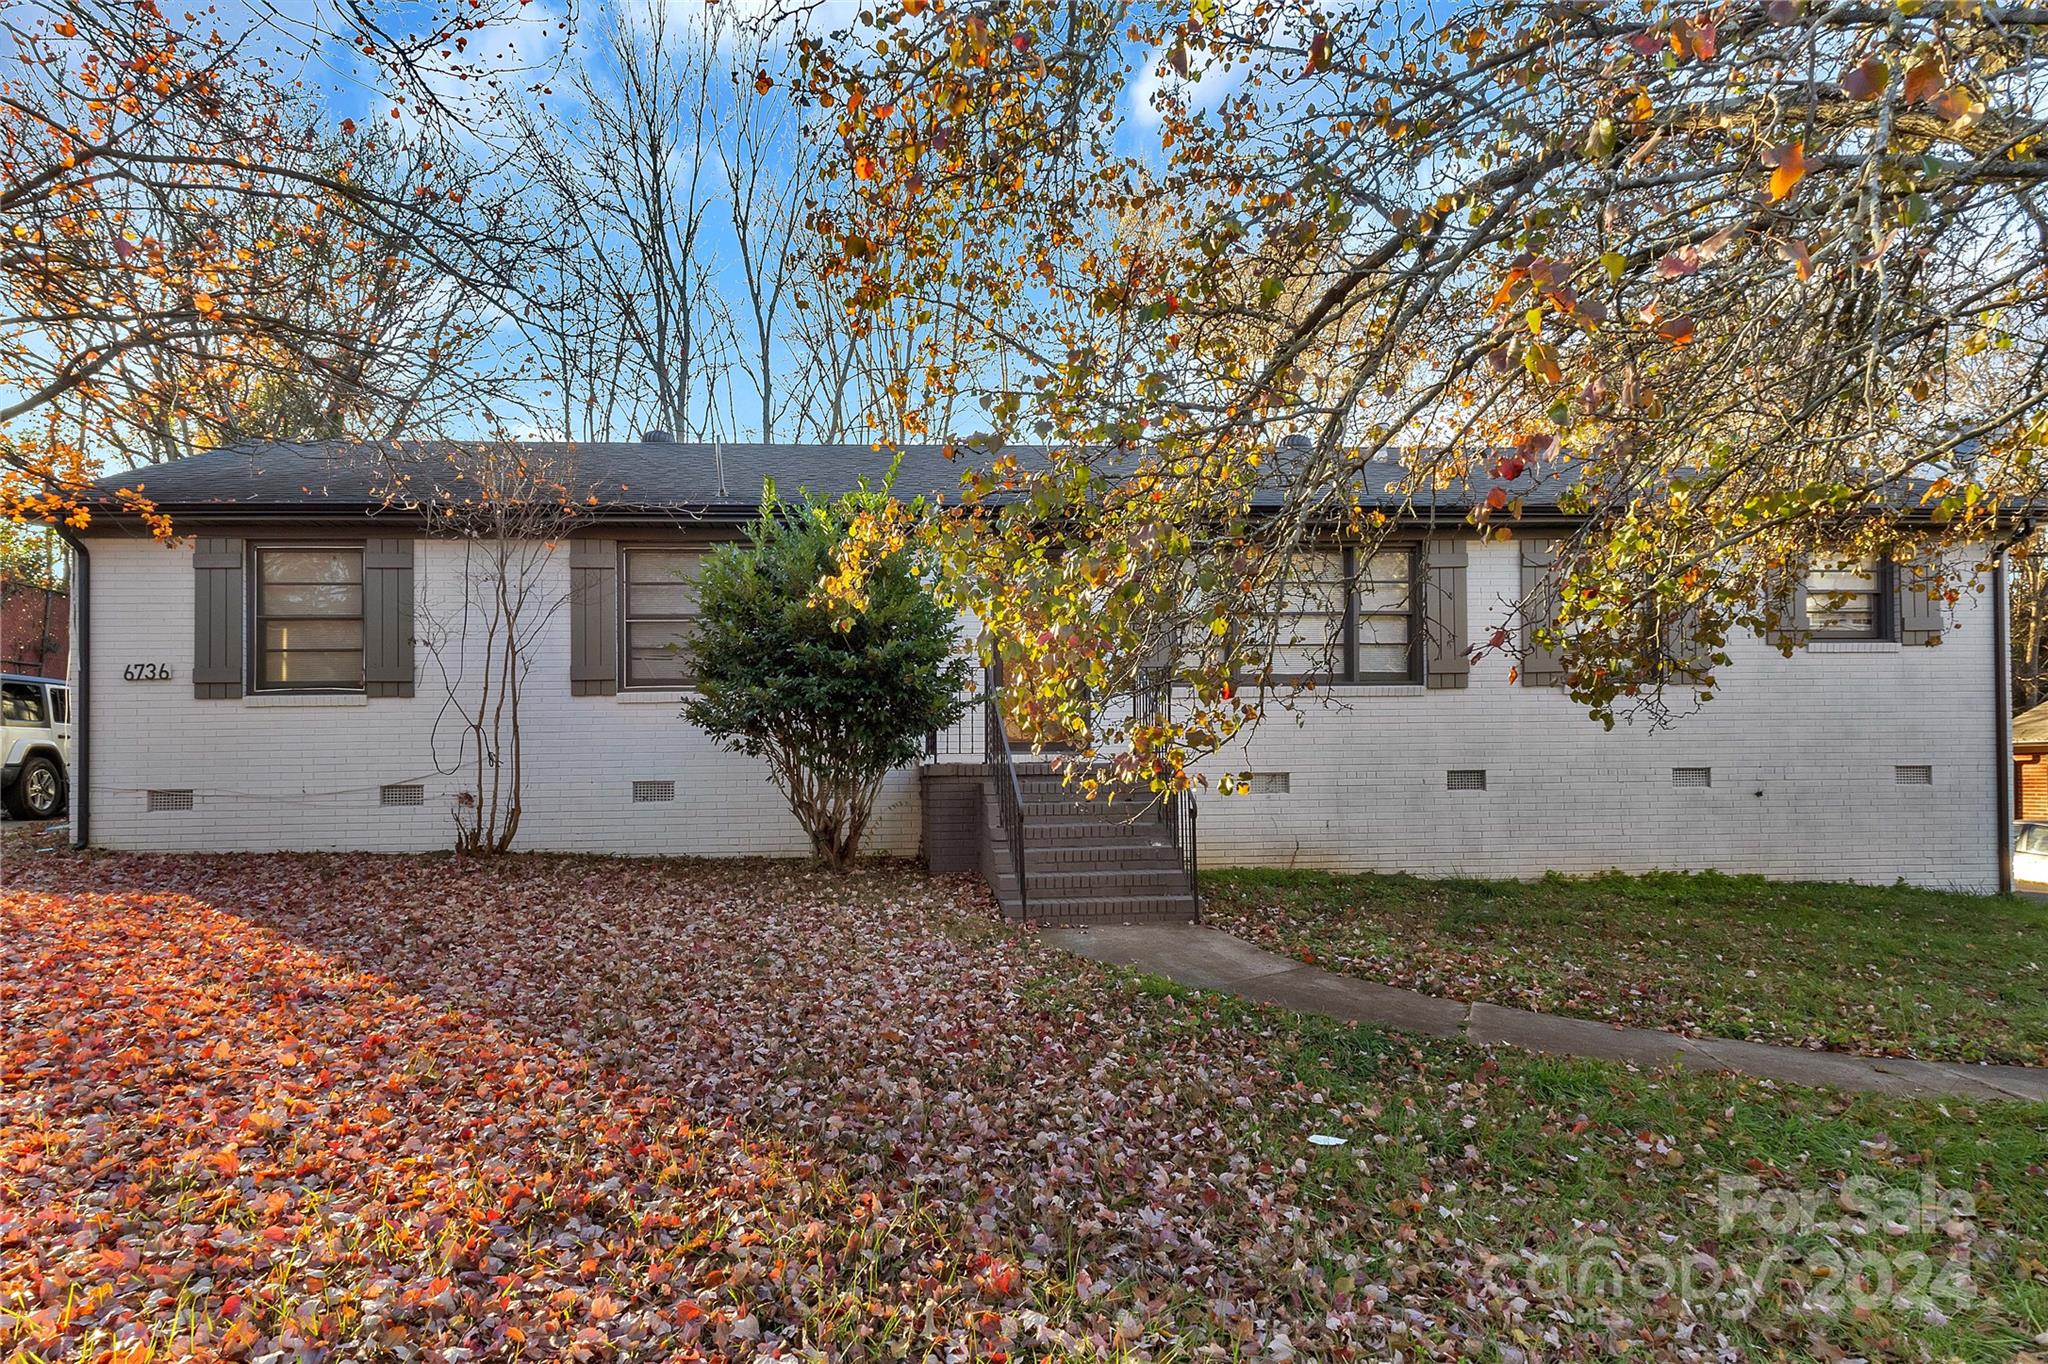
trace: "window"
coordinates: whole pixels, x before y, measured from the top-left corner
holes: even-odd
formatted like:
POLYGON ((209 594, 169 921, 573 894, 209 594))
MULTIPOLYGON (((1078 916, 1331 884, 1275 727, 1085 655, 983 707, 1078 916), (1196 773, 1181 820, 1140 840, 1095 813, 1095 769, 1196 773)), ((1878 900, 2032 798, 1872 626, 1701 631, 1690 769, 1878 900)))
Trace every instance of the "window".
POLYGON ((364 688, 363 550, 359 548, 260 547, 255 551, 257 590, 254 606, 255 677, 258 690, 287 691, 358 691, 364 688))
POLYGON ((1806 577, 1806 614, 1812 637, 1819 639, 1886 639, 1889 612, 1884 609, 1885 565, 1875 558, 1856 561, 1840 561, 1816 564, 1806 577))
POLYGON ((40 727, 46 724, 43 690, 39 685, 22 682, 0 683, 0 723, 40 727))
POLYGON ((1349 550, 1308 550, 1296 554, 1277 621, 1278 639, 1270 660, 1274 677, 1296 679, 1343 677, 1347 671, 1345 658, 1348 629, 1347 563, 1349 550))
POLYGON ((1401 684, 1415 679, 1416 550, 1402 546, 1367 554, 1351 549, 1324 549, 1300 553, 1278 620, 1279 636, 1270 668, 1275 678, 1401 684))
POLYGON ((68 723, 68 687, 52 686, 48 691, 52 722, 55 726, 68 723))
POLYGON ((1414 550, 1392 548, 1365 557, 1356 583, 1358 619, 1357 624, 1356 676, 1360 681, 1401 682, 1412 679, 1412 642, 1414 635, 1414 550))
POLYGON ((697 628, 697 577, 706 553, 703 548, 626 548, 621 579, 623 602, 621 616, 624 645, 623 687, 630 688, 675 688, 689 685, 691 679, 684 647, 697 628))

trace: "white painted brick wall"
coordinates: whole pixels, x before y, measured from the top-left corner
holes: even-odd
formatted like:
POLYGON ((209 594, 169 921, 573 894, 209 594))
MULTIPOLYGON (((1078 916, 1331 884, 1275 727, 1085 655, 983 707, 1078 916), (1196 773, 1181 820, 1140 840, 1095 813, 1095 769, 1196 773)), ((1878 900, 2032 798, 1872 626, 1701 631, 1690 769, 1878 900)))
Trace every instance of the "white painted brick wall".
MULTIPOLYGON (((451 797, 466 783, 443 772, 460 758, 460 721, 444 712, 447 693, 423 648, 415 698, 252 697, 239 700, 196 700, 192 693, 194 587, 190 542, 165 547, 121 536, 92 538, 91 833, 98 847, 161 850, 431 850, 452 846, 451 797), (146 812, 149 788, 192 788, 196 807, 189 812, 146 812), (426 802, 418 807, 381 807, 379 786, 424 783, 426 802), (127 663, 170 663, 174 681, 124 682, 127 663)), ((804 855, 809 845, 762 763, 726 752, 678 716, 677 696, 573 697, 568 682, 567 606, 549 619, 527 690, 525 812, 516 846, 525 849, 645 854, 804 855), (674 779, 675 802, 632 803, 632 781, 674 779)), ((916 771, 909 768, 888 777, 865 845, 871 852, 915 855, 919 836, 916 771)), ((460 598, 460 548, 446 541, 422 540, 416 550, 416 591, 422 614, 441 613, 460 598)), ((552 602, 566 594, 566 547, 551 559, 552 602)))
MULTIPOLYGON (((1968 596, 1941 647, 1817 646, 1787 661, 1760 641, 1737 640, 1719 698, 1665 730, 1625 724, 1605 733, 1559 691, 1509 685, 1506 659, 1482 661, 1467 689, 1349 688, 1274 716, 1203 770, 1289 772, 1289 794, 1201 798, 1200 839, 1204 865, 1263 864, 1482 876, 1708 867, 1776 876, 1996 888, 1995 784, 2007 769, 1994 755, 1993 632, 1989 601, 1968 596), (1485 768, 1485 792, 1446 791, 1447 768, 1485 768), (1712 767, 1711 788, 1674 788, 1672 767, 1712 767), (1897 764, 1930 764, 1933 786, 1896 785, 1897 764)), ((435 770, 456 761, 456 738, 424 650, 417 698, 197 700, 191 694, 193 588, 190 549, 104 535, 92 538, 92 837, 99 846, 153 849, 436 849, 450 844, 449 798, 462 783, 435 770), (150 787, 194 788, 194 811, 147 814, 150 787), (428 788, 423 807, 380 807, 377 787, 416 780, 428 788), (169 662, 175 681, 124 683, 128 662, 169 662)), ((552 619, 529 690, 527 810, 520 847, 622 853, 802 855, 808 847, 761 764, 723 752, 677 716, 675 697, 574 698, 568 693, 566 608, 552 619), (634 779, 675 779, 674 803, 631 803, 634 779)), ((1474 545, 1468 577, 1472 633, 1484 636, 1520 588, 1515 545, 1474 545)), ((915 854, 918 835, 915 773, 890 777, 868 843, 871 851, 915 854)), ((455 598, 458 550, 443 542, 420 542, 416 584, 424 610, 455 598)))
MULTIPOLYGON (((1939 647, 1819 643, 1787 660, 1762 641, 1740 636, 1716 699, 1664 729, 1623 723, 1606 732, 1560 691, 1509 684, 1510 661, 1494 655, 1476 666, 1466 690, 1346 688, 1272 717, 1199 770, 1291 773, 1289 794, 1199 798, 1200 854, 1204 865, 1252 864, 1494 877, 1609 870, 1714 869, 1772 876, 1997 889, 1996 785, 2008 768, 1995 754, 1995 634, 1989 598, 1968 595, 1939 647), (1444 772, 1455 767, 1486 770, 1486 791, 1447 791, 1444 772), (1893 768, 1907 763, 1932 765, 1933 786, 1897 785, 1893 768), (1672 767, 1711 767, 1711 788, 1673 787, 1672 767)), ((1520 590, 1517 545, 1474 545, 1468 575, 1470 625, 1475 639, 1491 634, 1520 590)))

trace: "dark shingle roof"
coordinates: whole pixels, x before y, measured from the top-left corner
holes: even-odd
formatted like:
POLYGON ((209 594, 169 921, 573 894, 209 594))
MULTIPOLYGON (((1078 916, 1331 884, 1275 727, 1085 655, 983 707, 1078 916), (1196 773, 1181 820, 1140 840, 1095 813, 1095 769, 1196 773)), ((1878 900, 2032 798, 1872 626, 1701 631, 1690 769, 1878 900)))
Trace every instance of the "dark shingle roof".
MULTIPOLYGON (((752 510, 758 506, 764 478, 773 477, 782 495, 793 496, 800 485, 825 495, 853 489, 863 477, 876 486, 887 476, 891 456, 864 445, 729 444, 632 442, 579 443, 538 441, 518 443, 576 495, 616 510, 752 510)), ((386 444, 327 442, 238 444, 101 479, 101 489, 134 488, 168 512, 280 511, 316 508, 336 511, 383 506, 402 479, 417 493, 445 482, 461 442, 401 442, 386 444)), ((896 488, 902 493, 957 490, 961 465, 935 445, 906 448, 896 488)))
MULTIPOLYGON (((534 441, 518 446, 544 462, 579 502, 594 498, 599 517, 687 514, 740 518, 757 511, 764 479, 772 479, 785 498, 804 488, 823 496, 851 490, 862 480, 879 487, 894 456, 866 445, 652 442, 585 443, 534 441)), ((102 490, 134 489, 171 517, 352 514, 388 506, 397 480, 408 479, 416 495, 445 482, 458 442, 326 442, 237 444, 101 479, 102 490)), ((957 499, 962 472, 985 461, 988 452, 967 444, 905 446, 893 490, 900 496, 934 493, 957 499)), ((1422 508, 1461 515, 1470 505, 1468 488, 1405 499, 1394 487, 1403 471, 1394 463, 1374 462, 1364 466, 1364 503, 1393 507, 1412 500, 1422 508)), ((1526 474, 1505 487, 1536 507, 1554 507, 1560 479, 1539 486, 1526 474)), ((1274 486, 1254 499, 1262 508, 1280 505, 1285 456, 1268 463, 1274 486)), ((1044 462, 1042 447, 1005 447, 1026 465, 1044 462)))

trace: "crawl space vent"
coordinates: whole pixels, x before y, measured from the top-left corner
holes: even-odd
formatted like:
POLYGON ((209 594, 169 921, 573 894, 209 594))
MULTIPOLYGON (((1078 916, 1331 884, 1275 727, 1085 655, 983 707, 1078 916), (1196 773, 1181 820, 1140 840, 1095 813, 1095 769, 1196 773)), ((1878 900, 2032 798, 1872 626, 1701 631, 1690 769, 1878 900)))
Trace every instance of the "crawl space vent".
POLYGON ((1712 784, 1711 767, 1674 767, 1671 772, 1673 787, 1710 787, 1712 784))
POLYGON ((148 789, 146 799, 146 811, 151 812, 186 811, 194 809, 194 792, 190 789, 148 789))
POLYGON ((1487 790, 1486 770, 1482 769, 1454 769, 1446 771, 1446 790, 1460 791, 1487 790))
POLYGON ((399 784, 380 786, 380 806, 418 806, 424 803, 424 786, 419 784, 399 784))
POLYGON ((1932 786, 1932 769, 1930 765, 1899 765, 1894 768, 1896 784, 1932 786))
POLYGON ((1287 794, 1291 792, 1291 772, 1255 772, 1244 774, 1244 793, 1251 795, 1264 795, 1287 794))
POLYGON ((675 797, 675 782, 671 780, 643 780, 632 782, 632 800, 637 803, 674 801, 675 797))

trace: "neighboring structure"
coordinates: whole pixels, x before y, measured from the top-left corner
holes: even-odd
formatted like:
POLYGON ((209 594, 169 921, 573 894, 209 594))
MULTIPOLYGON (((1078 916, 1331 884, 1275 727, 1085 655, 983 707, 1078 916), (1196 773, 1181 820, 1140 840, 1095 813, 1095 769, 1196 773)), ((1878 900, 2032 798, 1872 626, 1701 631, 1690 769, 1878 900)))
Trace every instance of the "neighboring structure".
MULTIPOLYGON (((1200 798, 1199 839, 1203 865, 1242 863, 1486 876, 1677 868, 1996 890, 2005 859, 2003 653, 1994 594, 1967 594, 1950 620, 1878 565, 1814 584, 1834 595, 1810 645, 1788 659, 1763 640, 1737 639, 1717 699, 1668 728, 1599 728, 1562 692, 1555 665, 1531 655, 1514 682, 1505 658, 1468 662, 1468 643, 1548 572, 1547 539, 1569 526, 1553 509, 1530 505, 1514 540, 1479 541, 1453 504, 1364 568, 1356 590, 1315 607, 1341 653, 1340 673, 1294 713, 1278 713, 1204 768, 1255 774, 1250 795, 1200 798)), ((164 546, 119 517, 99 516, 79 538, 80 716, 89 725, 74 826, 95 845, 123 848, 424 850, 448 846, 454 773, 446 646, 430 654, 425 637, 447 638, 466 548, 387 506, 377 492, 380 463, 355 446, 321 445, 218 450, 148 471, 146 491, 185 537, 164 546)), ((582 528, 543 556, 551 599, 527 692, 525 848, 618 853, 802 855, 807 845, 762 765, 722 751, 677 716, 688 681, 670 644, 689 631, 688 567, 753 514, 762 477, 827 493, 882 474, 886 457, 864 448, 639 443, 533 448, 604 490, 582 528)), ((869 847, 984 871, 1016 903, 1009 830, 1020 831, 1034 917, 1098 918, 1186 908, 1177 825, 1117 831, 1021 772, 1018 809, 1006 808, 982 764, 988 731, 979 716, 937 742, 932 764, 890 777, 869 847)), ((938 449, 906 450, 897 488, 952 488, 958 473, 938 449)))
POLYGON ((2016 809, 2015 818, 2027 821, 2048 821, 2048 703, 2043 703, 2015 717, 2012 722, 2013 783, 2016 809))
POLYGON ((70 605, 67 591, 0 575, 0 671, 39 677, 63 676, 67 666, 70 630, 70 605))

